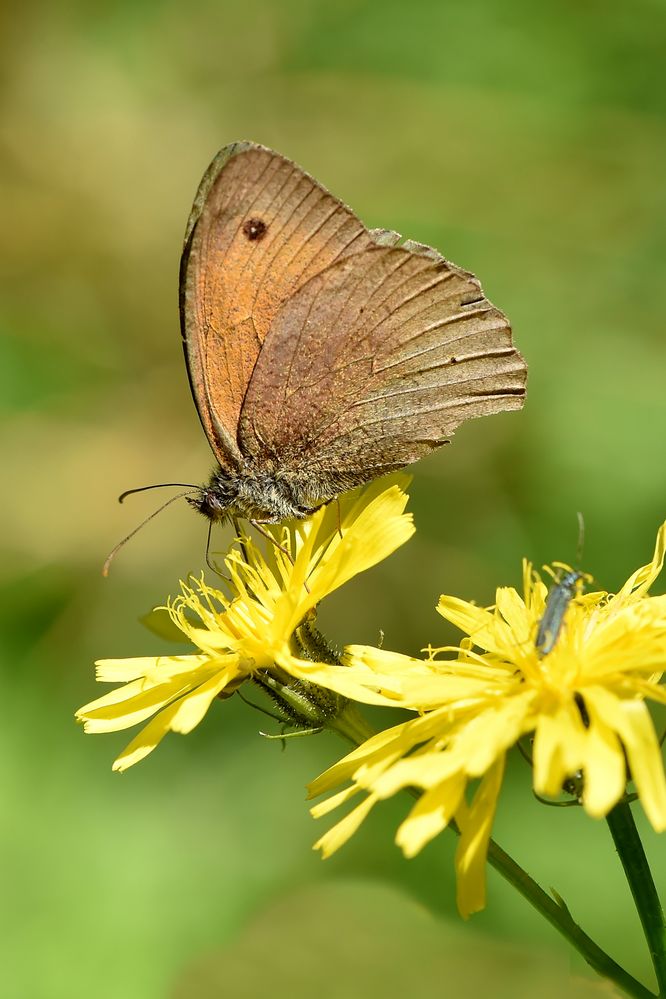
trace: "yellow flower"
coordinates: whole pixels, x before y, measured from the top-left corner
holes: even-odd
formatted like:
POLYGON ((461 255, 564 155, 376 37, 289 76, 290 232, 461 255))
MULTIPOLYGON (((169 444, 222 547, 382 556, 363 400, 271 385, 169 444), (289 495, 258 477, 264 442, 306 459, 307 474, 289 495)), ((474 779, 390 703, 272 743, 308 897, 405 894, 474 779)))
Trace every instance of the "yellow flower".
MULTIPOLYGON (((511 587, 497 589, 495 606, 485 609, 454 597, 442 596, 437 610, 467 634, 459 648, 432 650, 426 663, 401 659, 403 676, 394 668, 403 704, 420 712, 419 716, 375 735, 313 782, 309 789, 311 797, 351 781, 351 785, 312 809, 317 817, 364 791, 364 801, 319 840, 317 847, 328 856, 350 837, 376 802, 406 788, 423 792, 396 834, 397 844, 411 857, 455 818, 461 834, 456 857, 459 909, 465 917, 485 905, 485 859, 508 749, 530 735, 534 791, 553 798, 568 787, 591 817, 605 817, 624 795, 628 778, 632 780, 649 821, 658 832, 666 829, 666 784, 660 746, 645 699, 666 703, 661 676, 666 667, 666 596, 649 597, 648 590, 663 567, 666 523, 659 529, 653 561, 633 574, 618 593, 573 593, 554 645, 546 656, 536 648, 536 635, 544 613, 548 588, 528 563, 524 563, 523 596, 511 587), (455 661, 436 659, 437 653, 456 651, 455 661), (470 804, 465 795, 474 781, 470 804)), ((390 652, 354 646, 346 651, 349 664, 386 669, 390 652)))
POLYGON ((359 573, 377 563, 410 538, 414 530, 411 514, 405 514, 407 476, 394 474, 389 482, 374 482, 316 511, 310 518, 281 527, 265 527, 272 539, 261 546, 246 538, 225 557, 229 594, 207 585, 203 578, 181 584, 182 593, 161 610, 166 611, 180 632, 199 650, 196 654, 103 660, 97 663, 97 680, 125 684, 79 709, 76 716, 90 734, 125 729, 155 716, 115 761, 113 769, 123 771, 149 754, 169 730, 187 734, 200 722, 216 696, 232 693, 245 679, 260 671, 274 671, 331 688, 343 696, 367 689, 366 701, 380 700, 392 690, 390 674, 383 678, 367 666, 348 667, 307 659, 293 634, 322 598, 359 573))

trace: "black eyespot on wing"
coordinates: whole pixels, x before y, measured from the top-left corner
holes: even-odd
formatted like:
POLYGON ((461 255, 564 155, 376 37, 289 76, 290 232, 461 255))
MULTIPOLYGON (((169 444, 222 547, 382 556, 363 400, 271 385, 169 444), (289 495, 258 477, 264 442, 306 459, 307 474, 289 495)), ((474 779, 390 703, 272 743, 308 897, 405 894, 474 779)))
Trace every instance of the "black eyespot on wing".
POLYGON ((242 227, 242 231, 249 241, 259 241, 265 237, 268 228, 266 223, 260 218, 253 218, 255 217, 246 220, 242 227))

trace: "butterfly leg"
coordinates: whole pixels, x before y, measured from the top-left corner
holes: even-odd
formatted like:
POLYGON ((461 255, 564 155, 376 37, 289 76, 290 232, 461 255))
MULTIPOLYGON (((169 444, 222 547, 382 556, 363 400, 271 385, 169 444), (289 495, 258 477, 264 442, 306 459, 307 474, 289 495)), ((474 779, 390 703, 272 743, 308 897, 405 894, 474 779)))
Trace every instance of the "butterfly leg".
POLYGON ((283 742, 283 749, 285 748, 284 744, 287 739, 297 738, 319 734, 324 730, 322 726, 317 727, 300 729, 292 732, 284 732, 280 734, 272 734, 261 731, 259 734, 266 739, 274 741, 279 740, 283 742))
POLYGON ((338 533, 342 539, 342 512, 340 508, 340 496, 334 496, 328 501, 331 503, 335 502, 335 508, 337 512, 338 518, 338 533))
POLYGON ((247 548, 243 539, 243 534, 240 522, 238 518, 232 515, 231 518, 235 534, 239 542, 243 557, 246 562, 249 562, 249 556, 247 548))
POLYGON ((291 564, 294 565, 294 560, 290 552, 282 545, 267 531, 263 528, 263 522, 251 519, 249 522, 256 530, 276 548, 282 552, 288 559, 291 564))
POLYGON ((219 576, 228 582, 232 582, 221 570, 217 563, 210 558, 210 550, 213 522, 214 521, 210 520, 208 529, 205 553, 205 560, 208 567, 219 576))
MULTIPOLYGON (((263 527, 261 521, 249 520, 250 524, 265 538, 276 548, 284 554, 292 566, 295 564, 294 559, 290 552, 282 545, 267 531, 263 527)), ((306 581, 304 580, 303 585, 307 593, 311 593, 306 581)))

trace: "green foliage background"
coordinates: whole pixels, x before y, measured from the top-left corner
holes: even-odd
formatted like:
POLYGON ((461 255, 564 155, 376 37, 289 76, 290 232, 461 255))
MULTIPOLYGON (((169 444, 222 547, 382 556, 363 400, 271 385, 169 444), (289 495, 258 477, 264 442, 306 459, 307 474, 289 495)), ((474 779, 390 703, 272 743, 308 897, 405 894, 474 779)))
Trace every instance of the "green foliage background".
MULTIPOLYGON (((177 325, 177 268, 183 228, 199 178, 218 147, 248 137, 287 153, 351 205, 365 221, 429 243, 480 276, 491 299, 508 313, 531 370, 526 410, 463 426, 451 447, 416 465, 412 492, 418 535, 403 551, 329 601, 322 616, 336 641, 377 641, 405 652, 453 638, 433 610, 440 591, 489 602, 497 584, 519 582, 521 560, 575 559, 577 509, 587 518, 584 566, 611 590, 650 555, 657 526, 664 518, 666 175, 665 4, 660 0, 624 4, 590 1, 281 0, 79 3, 5 4, 0 15, 2 254, 0 394, 4 475, 0 494, 4 720, 0 728, 3 993, 33 999, 154 999, 165 996, 464 996, 593 995, 597 986, 570 983, 568 949, 492 872, 487 911, 462 927, 453 907, 452 835, 406 863, 390 840, 407 802, 388 802, 340 855, 324 864, 309 848, 320 829, 308 815, 302 787, 344 748, 330 736, 292 742, 285 753, 257 736, 262 720, 235 699, 218 705, 190 738, 169 737, 155 755, 120 779, 109 767, 128 735, 88 738, 73 724, 73 709, 96 695, 91 663, 97 657, 145 654, 163 647, 136 620, 202 564, 206 527, 182 504, 164 513, 120 555, 108 581, 99 576, 104 555, 157 503, 154 495, 118 507, 114 498, 126 487, 167 480, 203 481, 212 460, 189 397, 177 325)), ((525 768, 516 761, 502 802, 496 838, 547 886, 556 886, 579 921, 635 973, 649 978, 647 960, 607 830, 572 810, 547 809, 531 800, 525 768)), ((663 845, 645 835, 662 888, 666 879, 663 845)))

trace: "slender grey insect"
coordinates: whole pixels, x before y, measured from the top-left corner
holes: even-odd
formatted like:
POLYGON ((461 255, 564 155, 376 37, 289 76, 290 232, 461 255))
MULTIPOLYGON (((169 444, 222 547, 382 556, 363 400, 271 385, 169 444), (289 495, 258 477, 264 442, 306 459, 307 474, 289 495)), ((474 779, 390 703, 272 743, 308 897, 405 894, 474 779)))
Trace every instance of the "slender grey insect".
POLYGON ((540 621, 535 642, 537 651, 541 657, 548 655, 554 647, 560 634, 568 606, 577 593, 580 581, 586 578, 586 574, 579 571, 569 571, 562 576, 560 580, 550 587, 547 595, 544 613, 540 621))
MULTIPOLYGON (((539 623, 535 644, 538 654, 542 658, 549 654, 555 646, 559 637, 569 605, 574 597, 578 594, 581 581, 591 581, 591 577, 586 573, 564 567, 568 570, 549 588, 543 615, 539 623)), ((577 551, 577 561, 580 561, 584 537, 584 522, 582 514, 578 512, 579 531, 577 551)))

